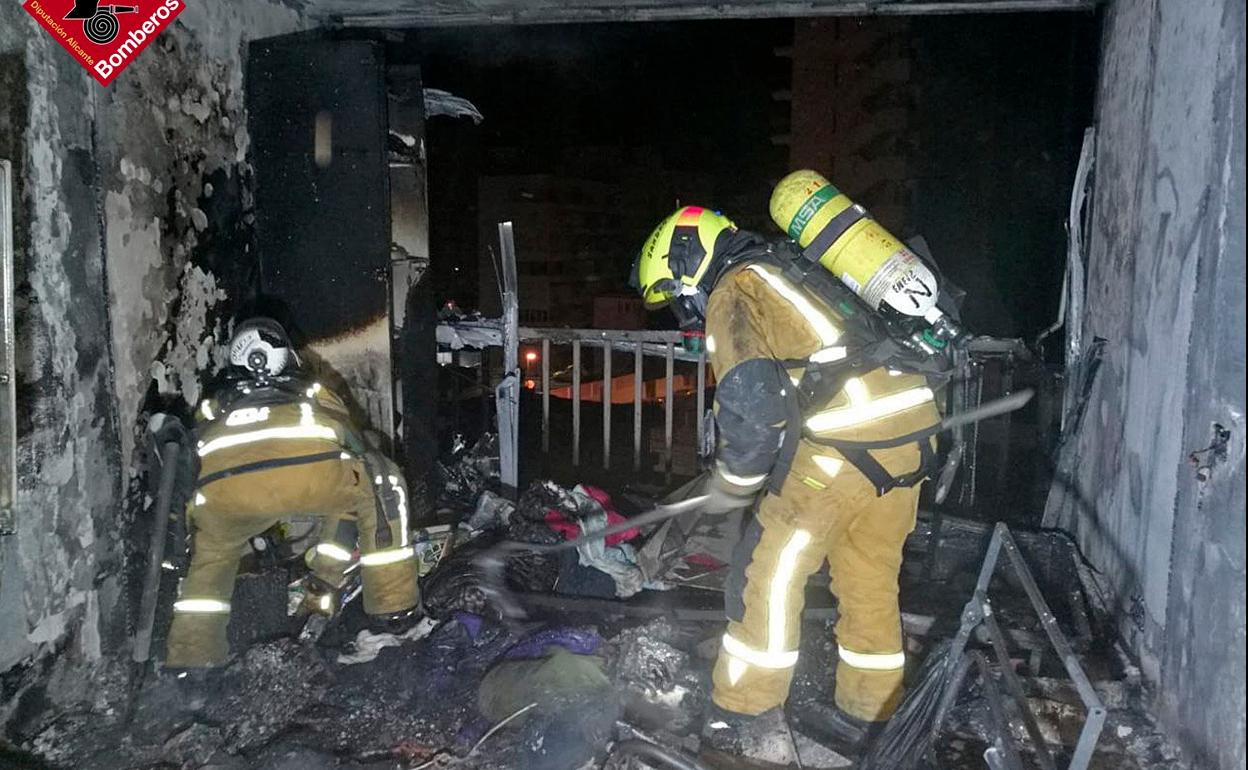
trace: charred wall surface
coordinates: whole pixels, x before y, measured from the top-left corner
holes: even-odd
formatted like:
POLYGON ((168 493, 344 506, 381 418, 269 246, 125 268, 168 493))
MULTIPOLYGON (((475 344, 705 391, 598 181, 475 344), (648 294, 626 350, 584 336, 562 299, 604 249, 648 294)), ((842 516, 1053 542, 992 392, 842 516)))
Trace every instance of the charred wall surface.
POLYGON ((75 660, 92 662, 124 640, 128 615, 126 564, 151 501, 142 491, 143 433, 152 410, 188 412, 208 379, 220 368, 228 314, 248 300, 255 287, 251 205, 252 176, 242 90, 245 43, 252 38, 299 29, 302 18, 288 6, 263 0, 198 0, 108 88, 101 88, 14 3, 0 5, 0 155, 15 161, 18 409, 19 415, 17 534, 0 542, 0 673, 65 648, 75 660))
POLYGON ((4 64, 6 151, 19 181, 14 198, 18 416, 17 534, 0 539, 0 611, 5 619, 0 636, 0 668, 6 668, 43 647, 61 642, 72 629, 85 629, 76 638, 84 655, 99 657, 100 607, 114 601, 119 591, 117 539, 111 526, 120 500, 120 458, 107 319, 101 227, 93 198, 98 173, 92 152, 93 118, 85 73, 13 3, 0 9, 0 51, 4 64))
POLYGON ((1116 0, 1107 9, 1097 111, 1098 141, 1084 336, 1106 338, 1106 351, 1074 449, 1080 458, 1074 477, 1059 479, 1052 500, 1092 561, 1116 588, 1124 630, 1156 690, 1163 718, 1201 766, 1243 767, 1245 703, 1244 344, 1244 6, 1239 0, 1201 0, 1184 4, 1147 0, 1116 0))

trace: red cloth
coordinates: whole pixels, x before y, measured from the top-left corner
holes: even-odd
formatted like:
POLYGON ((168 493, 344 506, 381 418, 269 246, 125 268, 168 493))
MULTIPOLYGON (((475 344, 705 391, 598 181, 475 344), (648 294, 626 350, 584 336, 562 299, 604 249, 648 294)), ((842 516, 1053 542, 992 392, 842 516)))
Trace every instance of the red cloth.
MULTIPOLYGON (((545 516, 546 524, 569 540, 581 536, 581 530, 577 523, 566 518, 562 512, 556 509, 549 509, 545 516)), ((611 505, 610 496, 602 489, 587 485, 580 485, 581 491, 601 505, 607 516, 608 527, 627 521, 625 517, 618 513, 611 505)), ((605 538, 605 543, 608 547, 637 538, 640 534, 640 530, 636 528, 631 528, 605 538)))
POLYGON ((691 565, 705 567, 711 570, 716 570, 721 569, 727 565, 709 554, 699 553, 693 553, 683 557, 684 561, 691 565))

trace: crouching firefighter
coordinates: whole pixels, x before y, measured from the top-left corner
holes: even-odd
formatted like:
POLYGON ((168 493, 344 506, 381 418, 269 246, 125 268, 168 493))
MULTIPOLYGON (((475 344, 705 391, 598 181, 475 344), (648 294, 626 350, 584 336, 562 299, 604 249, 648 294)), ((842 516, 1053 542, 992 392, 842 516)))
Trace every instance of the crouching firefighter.
POLYGON ((187 511, 192 531, 190 567, 179 588, 168 638, 165 665, 170 668, 200 668, 221 665, 229 655, 226 632, 237 568, 246 543, 284 518, 299 515, 323 515, 319 542, 310 558, 309 605, 328 613, 349 571, 360 568, 365 612, 382 624, 400 624, 414 618, 418 604, 417 565, 409 536, 406 488, 400 472, 390 460, 367 447, 342 401, 328 389, 299 375, 297 358, 283 328, 273 320, 260 317, 241 323, 230 344, 230 362, 241 377, 202 403, 197 424, 197 452, 200 465, 194 497, 187 511))
MULTIPOLYGON (((740 229, 717 211, 686 206, 662 222, 643 246, 633 270, 633 282, 649 307, 670 306, 684 330, 705 326, 705 347, 716 377, 714 466, 708 485, 707 512, 727 512, 759 504, 736 549, 725 597, 728 625, 713 673, 713 710, 704 736, 713 748, 748 755, 746 735, 760 725, 785 725, 773 718, 786 701, 798 653, 806 581, 826 560, 838 603, 835 708, 823 707, 822 735, 844 754, 858 753, 875 726, 888 719, 900 701, 905 660, 898 597, 898 579, 904 541, 915 525, 920 483, 931 473, 940 416, 927 378, 948 370, 942 334, 928 329, 927 348, 910 338, 923 333, 902 318, 889 322, 819 264, 824 249, 842 246, 835 237, 816 238, 817 253, 778 238, 774 243, 740 229)), ((846 217, 827 226, 849 229, 865 220, 865 211, 846 225, 846 217)), ((908 252, 894 240, 887 247, 908 252)))

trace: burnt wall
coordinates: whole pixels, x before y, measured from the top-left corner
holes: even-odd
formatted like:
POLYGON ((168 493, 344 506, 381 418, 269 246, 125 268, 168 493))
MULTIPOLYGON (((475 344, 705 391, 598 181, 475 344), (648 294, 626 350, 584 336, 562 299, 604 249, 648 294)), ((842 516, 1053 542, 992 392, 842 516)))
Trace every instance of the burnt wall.
POLYGON ((1087 557, 1115 587, 1123 631, 1156 690, 1163 719, 1200 767, 1243 768, 1245 723, 1244 316, 1244 6, 1240 0, 1195 0, 1183 4, 1148 0, 1116 0, 1107 7, 1097 110, 1098 136, 1084 336, 1106 338, 1106 354, 1080 432, 1070 445, 1078 460, 1073 477, 1058 479, 1050 503, 1078 536, 1087 557), (1214 441, 1215 424, 1229 431, 1226 446, 1200 453, 1214 441))
POLYGON ((208 377, 220 368, 228 314, 254 291, 250 169, 242 87, 244 46, 249 39, 298 29, 301 17, 287 6, 262 0, 197 0, 109 88, 101 88, 22 11, 18 2, 0 5, 0 154, 14 161, 19 182, 15 197, 19 430, 17 534, 0 541, 0 673, 59 649, 88 664, 124 643, 129 615, 127 567, 150 501, 142 487, 144 430, 152 410, 190 411, 208 377))
POLYGON ((93 202, 98 173, 92 152, 93 118, 85 74, 12 2, 0 8, 0 51, 5 67, 3 105, 7 127, 6 152, 20 181, 14 200, 18 415, 16 535, 0 538, 0 612, 5 619, 0 635, 0 668, 6 668, 46 646, 60 642, 72 629, 87 629, 76 638, 83 655, 99 657, 101 609, 117 599, 119 563, 116 532, 109 526, 121 499, 119 434, 113 397, 101 225, 93 202))

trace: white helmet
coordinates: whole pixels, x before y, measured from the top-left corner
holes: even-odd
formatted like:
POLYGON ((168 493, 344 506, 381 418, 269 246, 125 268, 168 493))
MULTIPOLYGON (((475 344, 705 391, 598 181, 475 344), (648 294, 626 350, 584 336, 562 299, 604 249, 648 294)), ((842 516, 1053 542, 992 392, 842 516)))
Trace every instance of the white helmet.
POLYGON ((282 373, 292 360, 297 361, 287 333, 279 323, 269 318, 257 317, 243 322, 237 327, 230 344, 230 363, 257 374, 263 373, 269 376, 276 376, 282 373))

